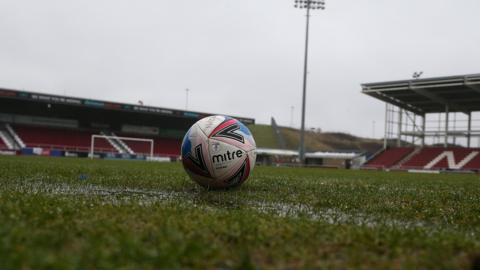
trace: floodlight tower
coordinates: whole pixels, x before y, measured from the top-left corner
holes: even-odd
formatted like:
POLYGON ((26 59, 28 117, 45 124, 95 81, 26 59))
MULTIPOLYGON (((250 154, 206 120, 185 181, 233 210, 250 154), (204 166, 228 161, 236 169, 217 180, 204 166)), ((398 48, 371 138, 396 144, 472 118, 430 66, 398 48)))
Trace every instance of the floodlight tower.
POLYGON ((423 74, 423 71, 419 71, 421 72, 414 72, 412 76, 414 80, 415 79, 419 79, 423 74))
POLYGON ((301 163, 305 163, 305 149, 304 145, 305 133, 305 114, 306 94, 307 82, 308 54, 309 32, 309 28, 310 10, 325 9, 325 4, 324 0, 295 0, 295 8, 306 9, 306 26, 305 49, 304 61, 303 84, 302 107, 301 127, 300 140, 299 158, 301 163))

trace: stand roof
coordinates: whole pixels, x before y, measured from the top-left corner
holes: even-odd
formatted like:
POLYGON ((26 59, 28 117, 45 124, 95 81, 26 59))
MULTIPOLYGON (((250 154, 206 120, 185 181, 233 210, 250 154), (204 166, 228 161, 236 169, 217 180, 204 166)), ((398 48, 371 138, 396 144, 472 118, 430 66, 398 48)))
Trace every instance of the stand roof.
POLYGON ((469 113, 473 111, 480 111, 480 74, 472 74, 470 75, 465 75, 430 78, 405 80, 362 84, 362 93, 363 93, 406 110, 422 115, 426 113, 441 113, 446 111, 446 106, 450 112, 460 112, 469 113))

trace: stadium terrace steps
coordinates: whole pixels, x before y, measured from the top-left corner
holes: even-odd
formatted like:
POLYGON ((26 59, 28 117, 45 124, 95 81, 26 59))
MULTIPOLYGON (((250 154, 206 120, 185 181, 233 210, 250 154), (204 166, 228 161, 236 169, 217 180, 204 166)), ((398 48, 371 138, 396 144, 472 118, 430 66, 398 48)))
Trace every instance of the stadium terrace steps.
POLYGON ((405 158, 405 157, 415 150, 411 147, 399 147, 397 148, 391 148, 384 151, 379 154, 367 162, 363 167, 370 168, 376 168, 380 169, 385 168, 390 168, 397 164, 405 158))

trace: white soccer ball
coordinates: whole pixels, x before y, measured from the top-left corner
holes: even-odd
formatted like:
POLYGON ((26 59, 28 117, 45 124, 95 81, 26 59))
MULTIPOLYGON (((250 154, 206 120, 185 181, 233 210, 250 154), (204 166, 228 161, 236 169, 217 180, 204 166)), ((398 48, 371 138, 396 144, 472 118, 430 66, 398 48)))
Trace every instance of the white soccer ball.
POLYGON ((225 116, 216 115, 204 118, 195 123, 188 131, 183 139, 181 151, 183 167, 193 180, 202 186, 208 189, 223 189, 235 187, 240 185, 247 179, 255 164, 256 156, 256 145, 253 136, 247 127, 236 119, 225 116))

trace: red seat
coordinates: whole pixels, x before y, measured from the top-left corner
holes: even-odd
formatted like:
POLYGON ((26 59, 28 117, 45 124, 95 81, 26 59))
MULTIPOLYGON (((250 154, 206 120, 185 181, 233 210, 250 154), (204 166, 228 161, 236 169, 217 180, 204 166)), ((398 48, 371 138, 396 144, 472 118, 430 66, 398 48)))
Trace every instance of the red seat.
POLYGON ((7 145, 6 145, 1 137, 0 138, 0 150, 4 150, 8 149, 7 145))
POLYGON ((478 149, 474 149, 479 152, 474 158, 463 167, 463 169, 472 170, 480 170, 480 149, 476 148, 478 149))
MULTIPOLYGON (((472 151, 472 149, 464 148, 448 148, 441 152, 442 153, 445 151, 451 151, 454 155, 454 162, 457 163, 461 161, 469 155, 472 151)), ((448 169, 449 167, 448 161, 446 157, 442 159, 433 166, 432 169, 448 169)))
POLYGON ((401 166, 401 168, 406 169, 458 169, 454 167, 450 167, 446 153, 453 153, 453 162, 457 165, 474 152, 479 152, 475 157, 460 168, 461 169, 476 170, 480 169, 480 149, 476 148, 470 148, 452 147, 448 148, 440 147, 425 147, 418 153, 411 158, 411 159, 401 166), (436 164, 431 164, 435 159, 440 158, 441 155, 443 155, 441 159, 437 160, 436 164))
MULTIPOLYGON (((400 169, 428 169, 443 170, 452 169, 475 170, 480 170, 480 148, 473 148, 451 147, 447 148, 441 147, 425 147, 400 166, 400 169), (470 160, 464 160, 467 158, 473 158, 470 160), (449 164, 449 158, 451 159, 449 164)), ((403 147, 399 147, 397 148, 391 148, 386 150, 367 162, 364 166, 366 168, 391 168, 397 164, 413 151, 413 148, 403 147)))
MULTIPOLYGON (((152 136, 152 137, 143 136, 134 134, 130 134, 122 133, 123 134, 116 134, 121 137, 126 137, 148 139, 154 139, 154 154, 162 156, 173 156, 177 157, 180 156, 181 140, 177 139, 169 139, 152 136)), ((123 142, 129 146, 136 154, 140 154, 149 155, 150 153, 150 142, 123 140, 123 142)))
MULTIPOLYGON (((89 151, 91 146, 91 136, 96 133, 85 131, 64 129, 24 126, 15 126, 14 129, 19 136, 28 147, 40 147, 45 148, 78 151, 89 151)), ((111 144, 105 139, 100 138, 95 140, 95 151, 102 152, 117 152, 111 144)))
POLYGON ((367 162, 364 166, 364 167, 377 168, 389 168, 395 165, 399 162, 414 150, 414 148, 408 147, 399 147, 397 148, 390 148, 382 152, 367 162))
POLYGON ((129 146, 136 154, 149 155, 150 155, 151 149, 151 142, 135 141, 123 140, 123 142, 129 146))
POLYGON ((180 156, 181 142, 181 140, 156 138, 155 140, 155 144, 154 151, 156 154, 174 156, 180 156))
POLYGON ((424 148, 422 149, 416 154, 401 166, 401 168, 408 169, 422 169, 432 160, 442 152, 446 149, 444 148, 435 147, 433 148, 424 148))

